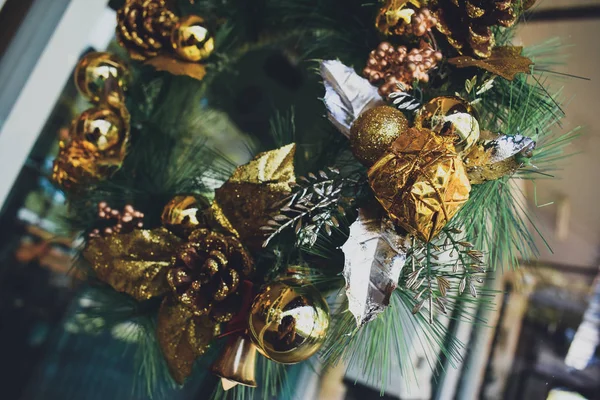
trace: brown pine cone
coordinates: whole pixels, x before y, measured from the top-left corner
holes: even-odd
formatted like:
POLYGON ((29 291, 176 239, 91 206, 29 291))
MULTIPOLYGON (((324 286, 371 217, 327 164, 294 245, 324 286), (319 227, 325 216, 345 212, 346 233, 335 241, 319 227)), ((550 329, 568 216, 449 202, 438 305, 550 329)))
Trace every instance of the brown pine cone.
POLYGON ((236 237, 227 236, 205 229, 198 229, 190 234, 188 243, 182 245, 173 259, 171 268, 167 274, 167 279, 176 298, 191 309, 197 316, 208 315, 218 322, 227 322, 237 313, 242 305, 242 299, 239 290, 241 281, 247 278, 254 271, 254 265, 251 256, 236 237))
POLYGON ((489 57, 495 44, 494 36, 491 28, 495 26, 511 27, 518 20, 518 5, 521 0, 433 0, 429 6, 437 20, 437 29, 446 36, 448 41, 460 54, 485 58, 489 57))
POLYGON ((165 47, 171 48, 171 33, 179 18, 167 8, 164 0, 126 0, 125 4, 117 13, 117 25, 116 34, 118 42, 122 47, 126 48, 133 59, 142 61, 158 55, 159 51, 165 47))
POLYGON ((442 60, 442 54, 432 49, 430 45, 422 40, 420 48, 415 48, 409 51, 405 46, 400 46, 396 48, 387 42, 382 42, 376 49, 371 52, 367 63, 367 67, 363 70, 363 74, 373 85, 379 85, 379 94, 385 98, 391 93, 397 90, 397 85, 401 84, 407 89, 411 87, 414 81, 429 82, 429 71, 436 66, 438 62, 442 60))

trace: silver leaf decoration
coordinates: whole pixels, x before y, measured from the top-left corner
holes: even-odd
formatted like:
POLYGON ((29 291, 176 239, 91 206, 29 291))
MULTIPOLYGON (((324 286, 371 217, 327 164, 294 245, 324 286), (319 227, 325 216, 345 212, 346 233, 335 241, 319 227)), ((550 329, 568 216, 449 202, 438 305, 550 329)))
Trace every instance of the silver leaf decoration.
POLYGON ((397 108, 402 111, 404 110, 406 111, 415 112, 422 107, 422 104, 412 95, 404 91, 400 88, 400 84, 398 84, 399 88, 398 90, 391 93, 388 98, 392 103, 397 108))
POLYGON ((531 154, 535 148, 536 142, 530 138, 517 133, 516 135, 501 135, 494 139, 483 143, 483 145, 486 150, 490 148, 492 149, 491 156, 489 163, 491 164, 503 161, 518 154, 528 158, 531 157, 531 154))
POLYGON ((323 79, 326 92, 325 93, 324 101, 328 111, 328 118, 344 135, 348 137, 350 133, 350 127, 360 114, 370 108, 384 103, 375 86, 371 85, 367 79, 361 77, 350 67, 337 60, 326 60, 321 62, 320 67, 320 72, 323 79))
POLYGON ((358 219, 351 225, 349 238, 341 248, 345 256, 344 277, 346 281, 346 293, 349 304, 349 309, 354 316, 359 327, 374 319, 389 304, 390 296, 397 286, 400 275, 406 261, 409 242, 407 238, 396 233, 392 224, 378 216, 371 215, 366 209, 360 209, 358 219))

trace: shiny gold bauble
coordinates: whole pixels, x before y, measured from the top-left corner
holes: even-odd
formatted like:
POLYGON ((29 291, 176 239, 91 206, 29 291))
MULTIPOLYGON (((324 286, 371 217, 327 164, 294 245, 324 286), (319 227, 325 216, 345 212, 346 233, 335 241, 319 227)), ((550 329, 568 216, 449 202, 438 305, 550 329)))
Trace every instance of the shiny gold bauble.
POLYGON ((170 200, 165 206, 161 215, 161 221, 163 226, 179 236, 186 237, 194 230, 203 226, 201 213, 211 205, 207 199, 200 195, 193 194, 191 195, 179 195, 170 200))
POLYGON ((452 96, 442 96, 433 99, 424 105, 416 115, 414 124, 416 129, 429 129, 439 134, 446 135, 456 135, 455 147, 458 153, 464 153, 476 143, 480 135, 480 128, 477 119, 477 115, 473 107, 466 101, 458 97, 452 96))
POLYGON ((366 166, 370 166, 376 162, 381 156, 387 152, 390 146, 402 133, 408 129, 408 123, 407 119, 402 112, 390 106, 382 105, 370 109, 362 113, 351 126, 350 135, 350 140, 352 151, 356 158, 366 166))
POLYGON ((99 102, 105 97, 105 86, 107 79, 114 78, 116 84, 122 91, 126 91, 130 78, 130 73, 126 64, 117 57, 112 54, 104 52, 92 52, 85 55, 77 64, 74 75, 74 81, 80 93, 93 102, 99 102))
POLYGON ((264 286, 255 298, 252 305, 248 321, 250 337, 264 356, 276 362, 284 364, 293 364, 306 360, 317 352, 324 342, 330 322, 329 310, 326 302, 316 288, 307 284, 302 284, 292 280, 282 280, 264 286))
POLYGON ((183 60, 191 62, 197 62, 208 58, 214 50, 214 41, 212 34, 206 26, 204 19, 198 16, 191 15, 180 20, 172 31, 171 42, 174 50, 183 60))
POLYGON ((111 151, 124 142, 127 129, 126 124, 122 117, 112 108, 94 107, 83 112, 74 122, 71 133, 74 139, 85 140, 94 146, 96 150, 102 153, 111 151))

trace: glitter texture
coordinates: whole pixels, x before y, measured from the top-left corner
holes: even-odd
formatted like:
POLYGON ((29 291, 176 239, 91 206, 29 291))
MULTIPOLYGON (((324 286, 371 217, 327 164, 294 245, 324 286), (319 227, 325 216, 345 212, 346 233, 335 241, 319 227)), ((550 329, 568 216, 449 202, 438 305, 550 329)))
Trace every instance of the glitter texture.
POLYGON ((157 332, 158 340, 170 372, 175 381, 181 385, 191 373, 193 365, 196 358, 204 354, 215 334, 216 324, 207 317, 195 317, 187 307, 170 298, 166 298, 161 305, 158 315, 157 332))
POLYGON ((408 121, 402 112, 390 106, 378 106, 363 112, 351 127, 350 141, 353 154, 360 162, 367 166, 374 164, 378 159, 388 151, 390 146, 402 133, 408 129, 408 121))
POLYGON ((169 292, 169 287, 165 276, 173 255, 181 240, 164 228, 160 228, 152 230, 134 230, 128 233, 96 237, 90 239, 84 252, 85 259, 90 262, 98 278, 113 287, 116 291, 125 293, 140 301, 163 295, 169 292))
POLYGON ((225 184, 215 192, 215 200, 211 208, 213 223, 217 226, 237 236, 246 247, 260 249, 263 241, 260 227, 265 226, 273 213, 277 212, 276 203, 286 197, 291 191, 291 187, 295 182, 294 164, 295 144, 290 144, 278 149, 258 154, 252 161, 237 168, 233 174, 225 184))
POLYGON ((254 265, 251 256, 235 237, 227 236, 204 229, 200 229, 192 232, 187 243, 179 248, 173 260, 172 268, 167 272, 167 280, 175 298, 185 305, 197 316, 208 315, 219 322, 225 322, 237 312, 241 303, 238 291, 240 280, 248 277, 254 271, 254 265))

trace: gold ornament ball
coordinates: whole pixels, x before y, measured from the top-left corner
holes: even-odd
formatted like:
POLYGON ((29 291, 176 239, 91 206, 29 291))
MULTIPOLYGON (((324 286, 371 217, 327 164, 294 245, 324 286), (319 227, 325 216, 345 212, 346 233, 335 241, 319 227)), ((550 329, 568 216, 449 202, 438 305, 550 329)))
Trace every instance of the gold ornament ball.
POLYGON ((77 64, 74 75, 75 84, 80 93, 91 101, 96 103, 101 101, 104 97, 105 83, 110 77, 114 78, 118 86, 124 91, 126 91, 130 78, 130 73, 126 64, 117 57, 112 54, 104 52, 91 52, 84 56, 77 64))
POLYGON ((296 281, 288 279, 271 283, 263 287, 253 301, 248 321, 250 337, 264 356, 276 362, 284 364, 293 364, 306 360, 316 353, 324 343, 330 322, 329 310, 326 302, 316 288, 307 284, 301 284, 296 281))
POLYGON ((407 119, 402 112, 393 107, 382 105, 370 109, 361 114, 352 125, 350 132, 350 140, 352 151, 356 158, 366 166, 370 166, 386 153, 391 145, 401 134, 407 130, 409 125, 407 119))
POLYGON ((477 119, 477 115, 474 109, 467 101, 455 96, 442 96, 433 99, 424 105, 416 115, 414 124, 417 129, 423 128, 432 130, 438 134, 447 135, 456 135, 455 147, 458 153, 464 153, 476 143, 480 136, 480 128, 477 119))
POLYGON ((177 195, 166 204, 161 215, 161 222, 167 229, 180 236, 187 237, 192 231, 201 227, 203 221, 201 215, 202 211, 211 206, 207 199, 200 195, 193 194, 191 195, 177 195))
POLYGON ((210 31, 205 25, 204 19, 198 16, 191 15, 180 20, 173 30, 171 38, 171 43, 176 53, 185 61, 194 62, 202 61, 210 56, 214 49, 214 40, 210 31))
POLYGON ((98 107, 94 107, 83 112, 74 122, 72 130, 72 135, 74 139, 85 140, 91 144, 100 152, 107 152, 122 144, 126 130, 125 123, 120 115, 110 108, 98 107))

